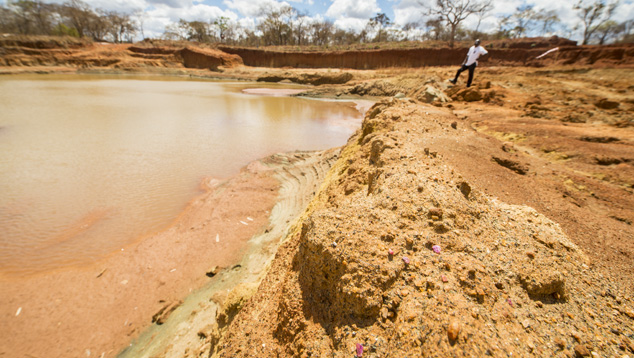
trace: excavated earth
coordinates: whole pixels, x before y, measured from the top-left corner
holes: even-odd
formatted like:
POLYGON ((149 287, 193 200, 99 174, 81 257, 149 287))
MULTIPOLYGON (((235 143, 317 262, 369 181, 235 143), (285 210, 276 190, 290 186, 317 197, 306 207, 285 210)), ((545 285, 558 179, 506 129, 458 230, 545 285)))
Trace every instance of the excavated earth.
MULTIPOLYGON (((22 65, 1 67, 1 73, 78 71, 178 73, 194 76, 315 84, 299 96, 334 98, 368 98, 378 101, 366 114, 362 127, 326 166, 336 158, 309 206, 297 220, 289 219, 284 240, 272 259, 258 258, 262 271, 245 283, 202 292, 194 303, 182 306, 163 322, 166 329, 139 337, 138 345, 145 356, 186 357, 387 357, 414 356, 437 357, 574 357, 634 357, 634 129, 634 70, 630 48, 581 48, 562 51, 566 56, 535 59, 536 48, 517 46, 508 51, 534 51, 513 63, 483 62, 476 72, 475 86, 464 88, 465 73, 456 87, 446 81, 455 74, 456 67, 353 69, 308 69, 247 67, 231 56, 212 73, 198 65, 184 66, 183 49, 131 49, 124 45, 93 45, 89 59, 121 57, 118 64, 87 64, 79 67, 60 60, 46 65, 35 56, 30 67, 19 55, 3 56, 22 65)), ((207 57, 216 49, 193 49, 207 57)))
MULTIPOLYGON (((346 357, 360 354, 357 345, 363 346, 363 357, 430 356, 585 356, 593 353, 606 358, 634 353, 632 342, 634 313, 631 292, 631 258, 614 270, 604 267, 573 242, 559 224, 530 206, 513 204, 522 195, 562 206, 568 198, 546 198, 558 186, 551 183, 540 188, 540 176, 551 176, 546 160, 535 158, 513 145, 513 154, 502 150, 502 142, 483 136, 460 116, 461 110, 423 105, 413 100, 388 99, 376 104, 368 113, 360 131, 350 139, 323 189, 278 253, 271 269, 255 295, 235 317, 220 343, 213 347, 212 355, 223 357, 251 356, 346 357), (505 163, 527 165, 529 171, 520 174, 505 163), (505 198, 504 191, 518 192, 505 198)), ((632 236, 627 223, 607 218, 621 225, 624 256, 632 257, 632 236)), ((627 218, 632 218, 631 189, 619 188, 627 218)), ((601 215, 590 208, 584 208, 588 216, 601 215)), ((594 231, 596 241, 602 235, 594 231)))

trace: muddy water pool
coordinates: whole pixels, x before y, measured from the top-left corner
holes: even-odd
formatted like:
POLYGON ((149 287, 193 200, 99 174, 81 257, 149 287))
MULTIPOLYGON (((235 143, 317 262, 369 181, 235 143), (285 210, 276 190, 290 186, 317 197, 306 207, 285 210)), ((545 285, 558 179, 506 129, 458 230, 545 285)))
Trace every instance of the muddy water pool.
POLYGON ((278 152, 324 149, 342 145, 360 124, 363 108, 352 102, 323 101, 282 96, 289 91, 278 91, 289 87, 248 83, 218 82, 177 78, 32 75, 0 77, 0 275, 21 276, 69 266, 90 263, 144 236, 166 228, 200 191, 200 181, 207 176, 223 178, 235 174, 250 161, 278 152))

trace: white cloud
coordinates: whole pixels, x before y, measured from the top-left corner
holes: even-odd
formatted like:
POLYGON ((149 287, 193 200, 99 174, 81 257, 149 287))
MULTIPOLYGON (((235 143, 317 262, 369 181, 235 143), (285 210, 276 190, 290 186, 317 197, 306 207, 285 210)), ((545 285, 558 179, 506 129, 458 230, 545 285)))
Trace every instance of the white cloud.
POLYGON ((328 9, 326 13, 326 16, 337 19, 349 18, 362 19, 367 20, 382 11, 375 0, 365 1, 361 2, 357 0, 334 0, 332 4, 328 9))
POLYGON ((148 11, 148 17, 153 18, 168 19, 176 23, 180 18, 188 21, 207 21, 214 20, 222 16, 235 20, 239 17, 236 14, 230 11, 226 11, 214 6, 211 6, 202 4, 198 4, 183 8, 174 8, 164 5, 156 5, 153 10, 148 11))
POLYGON ((90 2, 91 7, 110 11, 114 11, 128 13, 146 9, 148 6, 148 1, 142 0, 98 0, 90 2))
POLYGON ((394 24, 401 27, 408 23, 416 22, 420 22, 422 26, 425 10, 419 3, 417 0, 401 0, 394 8, 394 24))
POLYGON ((262 0, 258 1, 250 0, 224 0, 223 3, 225 5, 230 9, 235 10, 245 17, 251 17, 255 18, 261 15, 264 9, 269 10, 278 10, 285 6, 291 6, 286 2, 281 2, 274 0, 262 0))
POLYGON ((190 6, 192 5, 192 1, 190 0, 148 0, 149 3, 155 5, 165 5, 171 8, 178 8, 190 6))
POLYGON ((202 21, 207 22, 212 21, 220 17, 226 17, 234 21, 238 20, 238 14, 228 10, 223 10, 215 6, 211 6, 202 4, 195 4, 190 3, 187 7, 177 8, 173 8, 167 5, 157 4, 151 9, 147 11, 144 16, 143 30, 145 36, 156 38, 161 37, 166 27, 177 22, 181 19, 188 21, 202 21))
POLYGON ((614 16, 614 20, 618 22, 623 22, 634 19, 634 1, 630 1, 632 2, 622 3, 621 5, 617 10, 614 16))
POLYGON ((377 5, 376 0, 372 0, 365 2, 360 2, 357 0, 333 0, 333 2, 326 12, 326 16, 334 19, 334 23, 337 27, 349 30, 360 31, 365 27, 369 19, 381 12, 381 8, 377 5))

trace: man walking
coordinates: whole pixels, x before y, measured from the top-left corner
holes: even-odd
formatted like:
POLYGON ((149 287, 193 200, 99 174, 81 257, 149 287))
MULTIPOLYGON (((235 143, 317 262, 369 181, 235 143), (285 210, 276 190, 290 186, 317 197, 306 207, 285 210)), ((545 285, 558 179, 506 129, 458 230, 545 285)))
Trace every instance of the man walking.
POLYGON ((475 69, 477 65, 477 60, 481 55, 485 55, 488 53, 480 44, 480 39, 476 39, 474 46, 470 48, 464 61, 461 67, 457 72, 455 78, 449 81, 455 85, 459 76, 463 71, 468 69, 469 71, 467 85, 469 88, 472 82, 475 69))

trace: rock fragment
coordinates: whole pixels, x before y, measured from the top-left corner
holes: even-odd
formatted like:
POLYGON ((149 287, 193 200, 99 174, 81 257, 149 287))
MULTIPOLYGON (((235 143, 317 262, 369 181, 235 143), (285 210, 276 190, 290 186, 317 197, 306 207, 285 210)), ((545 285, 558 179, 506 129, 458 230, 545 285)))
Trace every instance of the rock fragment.
POLYGON ((460 332, 461 328, 460 324, 458 320, 452 320, 449 325, 447 330, 447 334, 450 342, 454 342, 457 339, 460 332))
POLYGON ((608 100, 607 98, 603 98, 593 104, 598 108, 605 109, 613 109, 618 108, 620 104, 617 102, 608 100))
POLYGON ((581 344, 577 344, 574 348, 575 353, 576 357, 587 357, 591 355, 590 351, 588 350, 586 346, 581 344))

